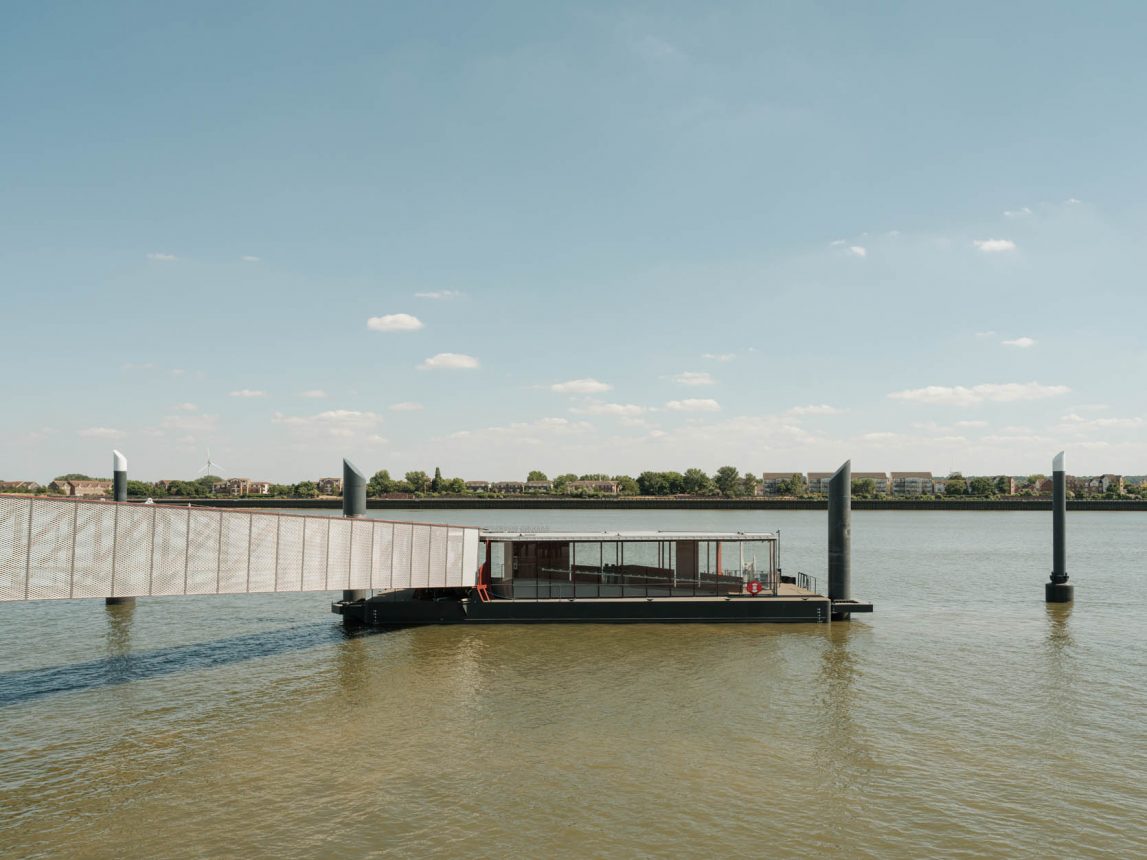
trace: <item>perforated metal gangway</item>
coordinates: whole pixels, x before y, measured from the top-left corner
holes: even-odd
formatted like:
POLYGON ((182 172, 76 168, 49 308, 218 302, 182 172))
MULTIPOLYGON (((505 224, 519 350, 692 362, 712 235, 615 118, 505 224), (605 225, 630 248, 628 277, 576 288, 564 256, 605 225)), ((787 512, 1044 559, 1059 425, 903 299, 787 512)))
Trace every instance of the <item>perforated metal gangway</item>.
POLYGON ((471 586, 477 581, 479 530, 471 527, 156 505, 52 498, 0 497, 0 601, 165 595, 186 595, 471 586))

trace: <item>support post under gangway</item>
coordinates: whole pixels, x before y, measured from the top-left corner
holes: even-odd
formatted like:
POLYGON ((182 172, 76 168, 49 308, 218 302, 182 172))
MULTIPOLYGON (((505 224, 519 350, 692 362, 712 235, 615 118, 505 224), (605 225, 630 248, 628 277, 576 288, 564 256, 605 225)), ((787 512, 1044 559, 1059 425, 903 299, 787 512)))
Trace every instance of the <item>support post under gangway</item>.
MULTIPOLYGON (((366 516, 366 480, 364 475, 352 464, 344 458, 343 463, 343 516, 349 518, 361 518, 366 516)), ((360 589, 343 590, 343 601, 355 601, 365 599, 368 591, 360 589)))
MULTIPOLYGON (((828 593, 830 600, 851 600, 851 564, 850 553, 851 531, 851 461, 847 461, 838 469, 829 482, 828 503, 828 593)), ((839 616, 847 620, 849 614, 845 613, 839 616)))
POLYGON ((1074 586, 1069 584, 1066 569, 1066 478, 1064 460, 1064 452, 1060 452, 1053 460, 1053 561, 1050 582, 1045 584, 1045 601, 1049 603, 1068 603, 1073 601, 1074 586))
MULTIPOLYGON (((126 457, 117 450, 113 450, 113 497, 115 502, 127 502, 127 466, 126 457)), ((107 597, 105 601, 106 605, 129 605, 135 603, 135 597, 107 597)))

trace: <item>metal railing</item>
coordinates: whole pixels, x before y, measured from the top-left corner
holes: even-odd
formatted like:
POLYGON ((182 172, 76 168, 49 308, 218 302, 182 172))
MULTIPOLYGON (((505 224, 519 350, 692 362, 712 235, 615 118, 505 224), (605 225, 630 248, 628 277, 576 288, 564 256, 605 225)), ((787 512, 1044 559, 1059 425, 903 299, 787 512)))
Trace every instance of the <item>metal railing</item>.
MULTIPOLYGON (((490 592, 495 598, 512 600, 583 599, 614 597, 709 597, 743 593, 747 579, 732 572, 719 574, 701 574, 696 578, 673 577, 671 572, 653 574, 637 573, 620 568, 586 571, 570 571, 564 568, 539 568, 537 577, 496 580, 490 585, 490 592)), ((776 578, 764 573, 759 579, 767 592, 775 593, 776 578)))

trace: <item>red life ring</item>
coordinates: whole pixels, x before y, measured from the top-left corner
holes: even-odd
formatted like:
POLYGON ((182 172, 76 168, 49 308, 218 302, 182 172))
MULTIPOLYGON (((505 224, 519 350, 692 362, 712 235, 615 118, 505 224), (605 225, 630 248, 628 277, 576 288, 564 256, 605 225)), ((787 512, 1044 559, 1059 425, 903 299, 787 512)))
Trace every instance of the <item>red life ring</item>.
POLYGON ((754 596, 762 592, 763 587, 759 580, 752 580, 746 584, 746 589, 749 594, 754 596))

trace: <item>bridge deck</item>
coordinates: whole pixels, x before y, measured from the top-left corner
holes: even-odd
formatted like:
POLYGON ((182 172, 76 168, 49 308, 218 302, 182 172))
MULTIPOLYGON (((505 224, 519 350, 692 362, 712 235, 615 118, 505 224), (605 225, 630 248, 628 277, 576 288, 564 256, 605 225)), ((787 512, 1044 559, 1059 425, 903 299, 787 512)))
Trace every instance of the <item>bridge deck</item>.
POLYGON ((164 595, 283 592, 473 586, 478 568, 479 529, 470 527, 329 517, 56 498, 0 497, 0 601, 164 595))

